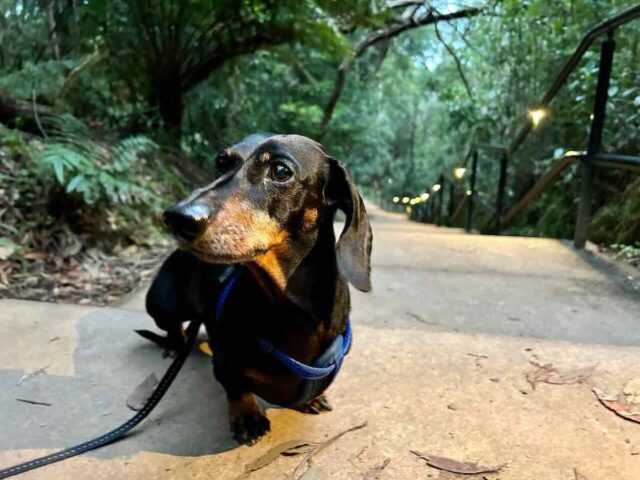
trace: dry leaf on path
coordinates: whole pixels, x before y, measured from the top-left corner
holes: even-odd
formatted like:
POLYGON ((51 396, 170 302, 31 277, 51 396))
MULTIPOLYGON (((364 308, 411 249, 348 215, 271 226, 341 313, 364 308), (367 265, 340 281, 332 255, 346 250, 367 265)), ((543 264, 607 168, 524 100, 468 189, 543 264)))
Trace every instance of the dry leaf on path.
POLYGON ((308 452, 300 463, 296 467, 290 477, 299 480, 305 472, 310 466, 310 462, 314 456, 329 446, 341 437, 347 433, 363 428, 367 425, 367 421, 349 428, 337 434, 323 442, 319 442, 312 450, 308 452))
POLYGON ((53 365, 51 364, 48 365, 32 372, 28 374, 23 375, 18 381, 15 386, 19 386, 23 383, 30 379, 39 375, 46 374, 46 370, 53 365))
POLYGON ((131 409, 135 411, 141 410, 154 391, 159 382, 155 373, 152 373, 146 377, 144 381, 136 387, 126 400, 126 405, 131 409))
POLYGON ((250 473, 263 468, 270 464, 281 455, 293 455, 307 453, 317 445, 316 443, 305 440, 297 439, 281 443, 273 447, 252 462, 245 466, 245 471, 235 480, 242 480, 248 477, 250 473))
POLYGON ((47 402, 37 401, 28 399, 20 398, 16 398, 17 401, 33 405, 41 406, 45 406, 49 407, 53 405, 52 404, 47 402))
POLYGON ((535 389, 538 383, 545 383, 549 378, 551 374, 557 371, 551 364, 539 364, 535 362, 529 362, 537 368, 527 372, 526 377, 527 382, 531 385, 532 389, 535 389))
POLYGON ((526 379, 534 391, 538 383, 544 383, 556 385, 567 385, 571 384, 582 383, 589 379, 593 374, 598 364, 590 366, 571 369, 561 371, 554 367, 551 363, 542 364, 532 361, 530 363, 536 368, 526 373, 526 379))
POLYGON ((374 467, 368 470, 364 475, 363 480, 379 480, 381 472, 387 467, 391 460, 390 458, 385 458, 381 464, 374 467))
POLYGON ((493 473, 498 471, 503 468, 506 464, 504 464, 492 467, 482 466, 475 463, 458 461, 453 459, 415 451, 411 450, 412 453, 425 461, 431 467, 453 473, 468 474, 493 473))
POLYGON ((633 413, 633 408, 638 406, 627 402, 623 395, 619 396, 618 399, 613 399, 604 392, 594 387, 593 391, 600 403, 620 417, 633 422, 640 423, 640 414, 633 413))
POLYGON ((320 479, 324 473, 319 470, 309 477, 306 476, 311 469, 310 462, 312 457, 334 442, 346 433, 362 428, 367 425, 365 422, 348 429, 322 442, 314 442, 307 440, 292 440, 284 442, 273 447, 252 462, 246 465, 243 473, 234 480, 244 480, 248 478, 252 472, 256 471, 265 467, 270 464, 282 455, 287 456, 304 455, 303 460, 297 465, 292 474, 292 478, 310 480, 314 478, 320 479))

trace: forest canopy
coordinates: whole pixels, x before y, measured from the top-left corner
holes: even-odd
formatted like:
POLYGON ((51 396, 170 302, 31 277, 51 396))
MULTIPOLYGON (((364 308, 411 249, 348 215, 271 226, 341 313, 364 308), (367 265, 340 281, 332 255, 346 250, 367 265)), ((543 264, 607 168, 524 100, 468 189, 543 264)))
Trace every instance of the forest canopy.
MULTIPOLYGON (((437 181, 439 174, 461 166, 471 143, 501 147, 509 143, 520 125, 590 27, 634 3, 620 0, 490 0, 484 1, 336 0, 224 1, 136 0, 5 0, 0 7, 0 118, 0 241, 7 252, 61 249, 60 231, 71 232, 88 244, 105 238, 114 243, 148 243, 156 240, 158 212, 191 185, 212 179, 212 161, 220 147, 256 131, 298 133, 321 140, 329 152, 348 166, 370 200, 421 194, 437 181)), ((506 203, 513 204, 565 151, 586 149, 597 76, 600 39, 591 48, 549 108, 547 117, 510 161, 506 203)), ((637 156, 640 149, 640 30, 637 23, 618 28, 603 147, 605 151, 637 156)), ((598 171, 591 237, 598 242, 634 244, 640 239, 640 179, 630 172, 598 171)), ((572 233, 579 188, 576 171, 569 171, 519 218, 512 228, 515 233, 569 238, 572 233)), ((493 203, 500 155, 489 148, 479 154, 478 194, 493 203)))

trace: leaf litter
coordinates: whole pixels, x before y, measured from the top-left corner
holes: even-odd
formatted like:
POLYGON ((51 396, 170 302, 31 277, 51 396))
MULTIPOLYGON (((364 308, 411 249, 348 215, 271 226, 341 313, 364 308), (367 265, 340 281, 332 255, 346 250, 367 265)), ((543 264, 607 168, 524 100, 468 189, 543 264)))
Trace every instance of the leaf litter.
POLYGON ((146 377, 145 380, 136 387, 126 399, 126 404, 131 410, 138 411, 142 409, 155 390, 159 382, 159 381, 155 373, 152 373, 146 377))
POLYGON ((290 479, 301 480, 312 469, 311 462, 313 458, 336 441, 341 437, 346 434, 365 427, 368 422, 363 422, 344 430, 324 441, 318 442, 302 439, 290 440, 279 444, 273 447, 252 462, 246 465, 244 472, 235 480, 246 480, 252 473, 269 465, 281 456, 294 456, 303 455, 302 459, 289 476, 290 479))
POLYGON ((363 480, 380 480, 380 476, 382 472, 389 464, 391 460, 390 458, 385 458, 382 463, 369 469, 364 475, 363 480))
POLYGON ((464 474, 470 475, 471 474, 494 473, 499 471, 507 465, 503 464, 495 466, 483 466, 476 463, 460 461, 445 457, 438 456, 431 454, 410 450, 413 454, 422 459, 430 466, 437 469, 453 473, 464 474))
POLYGON ((617 415, 622 418, 636 423, 640 423, 640 378, 635 378, 627 382, 624 386, 621 392, 614 392, 616 393, 606 392, 597 388, 593 389, 594 394, 601 404, 617 415))
POLYGON ((590 379, 597 367, 597 364, 589 366, 569 369, 561 371, 555 367, 551 363, 543 364, 533 361, 529 361, 535 368, 526 373, 526 379, 534 391, 537 384, 542 383, 557 385, 561 385, 580 384, 585 382, 590 379))

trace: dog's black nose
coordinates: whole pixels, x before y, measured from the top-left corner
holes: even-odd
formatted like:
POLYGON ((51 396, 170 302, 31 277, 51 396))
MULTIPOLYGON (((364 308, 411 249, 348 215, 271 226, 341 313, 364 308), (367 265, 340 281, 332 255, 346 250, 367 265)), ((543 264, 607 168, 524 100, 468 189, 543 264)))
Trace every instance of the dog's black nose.
POLYGON ((192 243, 205 227, 209 216, 209 210, 205 205, 199 204, 190 204, 182 205, 178 203, 168 208, 163 215, 163 220, 165 224, 173 234, 181 240, 192 243))

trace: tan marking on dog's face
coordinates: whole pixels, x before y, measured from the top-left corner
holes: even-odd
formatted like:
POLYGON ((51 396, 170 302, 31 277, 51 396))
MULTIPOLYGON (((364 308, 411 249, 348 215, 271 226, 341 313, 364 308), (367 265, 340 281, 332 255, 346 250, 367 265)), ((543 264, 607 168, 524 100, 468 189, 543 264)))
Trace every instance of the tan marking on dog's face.
POLYGON ((317 222, 318 216, 318 210, 315 208, 309 208, 304 211, 303 218, 303 225, 305 229, 310 229, 315 227, 317 222))
POLYGON ((287 281, 286 268, 284 264, 284 260, 286 256, 286 248, 284 241, 265 253, 257 255, 253 261, 268 275, 281 292, 285 290, 287 281))
POLYGON ((286 237, 279 224, 266 213, 257 209, 248 201, 230 197, 210 221, 204 232, 193 244, 187 247, 205 261, 230 263, 253 260, 257 255, 266 252, 283 241, 286 237))
POLYGON ((261 156, 259 157, 261 162, 265 163, 269 161, 271 157, 270 153, 266 152, 263 153, 259 155, 261 156))

